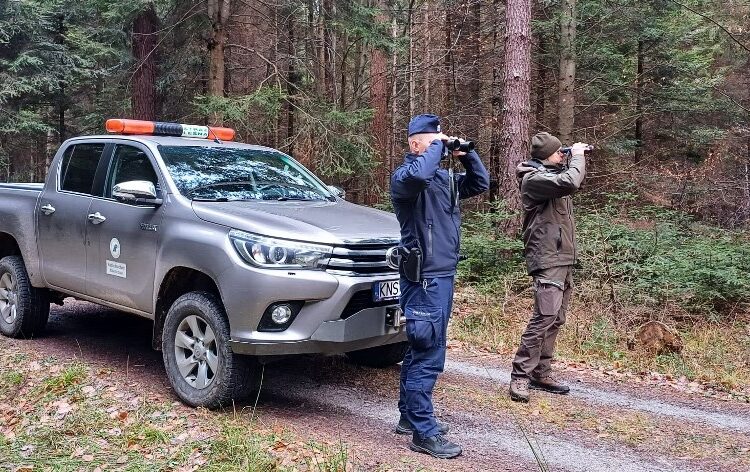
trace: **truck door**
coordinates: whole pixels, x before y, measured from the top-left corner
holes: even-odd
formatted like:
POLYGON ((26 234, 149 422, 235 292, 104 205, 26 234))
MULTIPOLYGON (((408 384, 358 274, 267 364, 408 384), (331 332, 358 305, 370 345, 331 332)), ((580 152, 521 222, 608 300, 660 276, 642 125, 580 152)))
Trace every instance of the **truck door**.
POLYGON ((105 148, 105 143, 72 143, 64 152, 62 160, 55 170, 51 169, 47 184, 40 199, 37 211, 38 245, 40 251, 42 272, 47 283, 52 286, 79 293, 85 293, 86 243, 87 215, 92 199, 92 190, 97 167, 105 148))
POLYGON ((86 293, 94 297, 146 312, 152 313, 154 280, 160 225, 163 213, 162 206, 146 205, 118 201, 112 197, 113 186, 130 181, 148 181, 153 183, 159 195, 162 187, 151 154, 145 146, 134 144, 115 144, 113 153, 100 194, 94 197, 88 213, 94 216, 87 224, 91 246, 87 256, 86 293))

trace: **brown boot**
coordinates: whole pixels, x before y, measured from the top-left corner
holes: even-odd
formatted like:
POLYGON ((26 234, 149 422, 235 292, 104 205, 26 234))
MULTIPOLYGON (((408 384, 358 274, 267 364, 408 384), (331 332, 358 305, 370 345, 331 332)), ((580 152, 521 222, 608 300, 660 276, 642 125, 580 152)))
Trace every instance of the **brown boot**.
POLYGON ((571 389, 567 386, 558 382, 549 376, 545 377, 537 378, 531 378, 529 383, 529 387, 533 389, 546 391, 550 393, 559 394, 568 394, 571 389))
POLYGON ((521 402, 525 403, 529 401, 529 380, 522 378, 518 379, 513 379, 511 380, 509 389, 510 397, 513 401, 521 402))

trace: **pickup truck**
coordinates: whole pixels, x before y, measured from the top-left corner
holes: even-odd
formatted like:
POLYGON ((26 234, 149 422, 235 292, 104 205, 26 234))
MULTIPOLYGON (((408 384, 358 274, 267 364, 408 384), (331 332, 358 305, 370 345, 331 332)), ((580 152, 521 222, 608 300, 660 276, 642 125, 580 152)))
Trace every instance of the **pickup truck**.
POLYGON ((45 183, 0 184, 0 331, 4 336, 29 338, 43 333, 52 303, 62 304, 66 296, 89 301, 153 320, 152 346, 163 353, 165 369, 176 395, 188 405, 216 408, 251 392, 257 365, 281 356, 312 353, 346 353, 353 361, 370 366, 386 366, 401 362, 407 347, 402 314, 398 306, 398 273, 386 264, 385 252, 399 242, 399 226, 394 214, 350 203, 287 154, 267 147, 193 136, 205 127, 158 123, 151 134, 128 134, 130 120, 113 120, 117 134, 77 137, 64 141, 54 157, 45 183))

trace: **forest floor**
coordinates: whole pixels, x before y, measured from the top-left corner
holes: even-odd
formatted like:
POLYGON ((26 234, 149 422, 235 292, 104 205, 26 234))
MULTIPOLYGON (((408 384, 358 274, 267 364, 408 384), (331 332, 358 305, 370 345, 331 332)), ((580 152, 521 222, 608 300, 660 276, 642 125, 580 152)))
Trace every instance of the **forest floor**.
POLYGON ((436 414, 451 426, 450 438, 464 446, 463 456, 445 462, 408 450, 408 438, 392 433, 397 420, 398 368, 372 369, 354 366, 341 356, 301 356, 265 366, 261 391, 256 400, 219 412, 191 409, 179 403, 168 385, 160 354, 150 349, 151 322, 139 318, 68 298, 63 307, 53 307, 48 333, 41 339, 25 341, 0 338, 0 470, 22 471, 39 470, 324 470, 478 470, 630 471, 709 471, 750 470, 750 406, 745 397, 719 392, 709 386, 653 373, 621 372, 567 362, 556 362, 558 377, 573 386, 567 397, 534 392, 530 404, 510 403, 507 394, 510 358, 503 354, 491 354, 463 342, 451 342, 445 371, 435 390, 436 414))

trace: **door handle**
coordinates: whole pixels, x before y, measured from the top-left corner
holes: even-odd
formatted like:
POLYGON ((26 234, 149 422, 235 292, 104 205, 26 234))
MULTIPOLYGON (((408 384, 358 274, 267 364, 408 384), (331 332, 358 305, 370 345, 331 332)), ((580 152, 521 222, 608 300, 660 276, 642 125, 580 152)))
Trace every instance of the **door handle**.
POLYGON ((45 204, 45 205, 41 207, 41 211, 46 215, 50 215, 56 211, 56 209, 50 204, 45 204))
POLYGON ((98 212, 91 214, 88 215, 88 220, 94 224, 99 224, 105 221, 107 217, 105 217, 98 212))

